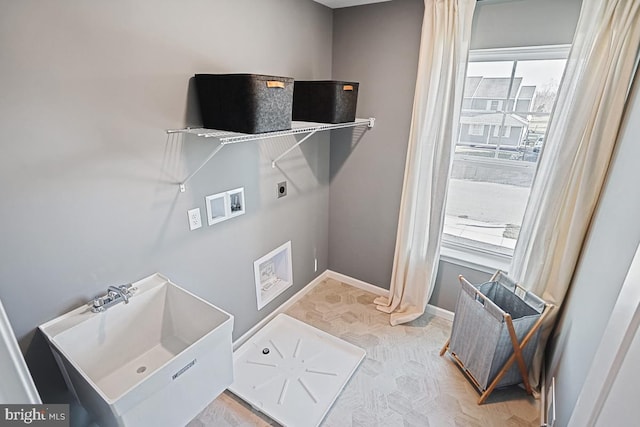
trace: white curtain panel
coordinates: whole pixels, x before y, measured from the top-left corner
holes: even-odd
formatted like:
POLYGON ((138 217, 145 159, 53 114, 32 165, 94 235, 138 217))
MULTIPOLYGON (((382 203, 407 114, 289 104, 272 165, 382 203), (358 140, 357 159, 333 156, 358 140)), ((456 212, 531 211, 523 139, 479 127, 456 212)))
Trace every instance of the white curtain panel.
MULTIPOLYGON (((640 0, 584 0, 573 43, 548 130, 544 147, 510 268, 510 275, 543 299, 557 306, 561 305, 569 287, 589 225, 597 204, 616 142, 628 94, 637 63, 640 43, 640 0)), ((545 325, 531 371, 531 384, 537 386, 543 359, 543 349, 556 317, 552 314, 545 325)))
POLYGON ((379 310, 390 314, 390 324, 395 325, 411 321, 423 314, 432 292, 437 272, 448 182, 457 131, 464 84, 475 0, 425 0, 417 78, 405 171, 389 298, 381 297, 375 301, 379 310))

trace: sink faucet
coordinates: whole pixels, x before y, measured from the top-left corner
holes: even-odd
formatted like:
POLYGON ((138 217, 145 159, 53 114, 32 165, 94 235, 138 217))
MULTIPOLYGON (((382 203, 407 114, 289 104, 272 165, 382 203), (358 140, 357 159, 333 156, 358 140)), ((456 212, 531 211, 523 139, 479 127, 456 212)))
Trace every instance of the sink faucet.
POLYGON ((106 295, 97 297, 89 303, 92 312, 96 313, 104 311, 108 308, 121 302, 128 303, 130 298, 137 289, 130 284, 117 286, 108 286, 106 295))

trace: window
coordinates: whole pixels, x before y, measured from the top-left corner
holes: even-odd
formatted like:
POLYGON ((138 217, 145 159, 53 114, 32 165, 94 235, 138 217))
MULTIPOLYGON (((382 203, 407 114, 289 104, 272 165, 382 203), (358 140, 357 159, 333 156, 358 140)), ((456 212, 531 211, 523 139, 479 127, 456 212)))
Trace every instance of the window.
POLYGON ((480 124, 470 124, 469 127, 469 135, 480 136, 484 135, 484 125, 480 124))
POLYGON ((491 100, 487 102, 487 110, 492 111, 497 111, 501 109, 502 109, 503 101, 499 100, 491 100))
POLYGON ((494 127, 493 136, 497 137, 501 136, 500 133, 500 129, 502 128, 502 136, 507 137, 510 137, 511 130, 510 126, 501 127, 501 126, 498 125, 494 127))
POLYGON ((518 236, 541 149, 549 119, 566 61, 569 47, 503 49, 471 51, 464 94, 467 101, 461 110, 459 139, 457 143, 451 172, 445 216, 443 246, 468 252, 490 254, 508 258, 512 255, 518 236), (476 105, 475 98, 485 100, 489 111, 480 111, 466 107, 476 105), (489 126, 489 134, 480 143, 476 135, 483 135, 485 126, 489 126))

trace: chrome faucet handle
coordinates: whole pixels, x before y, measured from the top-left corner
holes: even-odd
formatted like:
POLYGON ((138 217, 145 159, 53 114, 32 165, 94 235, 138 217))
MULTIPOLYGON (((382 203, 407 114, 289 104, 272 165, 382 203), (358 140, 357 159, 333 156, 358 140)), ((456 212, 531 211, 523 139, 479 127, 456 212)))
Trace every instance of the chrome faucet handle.
POLYGON ((133 297, 134 292, 138 289, 129 284, 117 286, 113 285, 108 287, 105 295, 97 297, 90 302, 88 304, 92 312, 97 313, 105 311, 108 308, 121 302, 129 303, 129 297, 133 297))
POLYGON ((91 310, 95 313, 105 311, 105 307, 104 306, 105 302, 103 298, 102 297, 98 297, 88 304, 91 308, 91 310))
POLYGON ((115 299, 119 297, 123 299, 125 303, 128 303, 129 298, 129 294, 126 285, 118 286, 113 286, 113 285, 108 287, 108 295, 115 299))
POLYGON ((119 286, 120 289, 130 297, 137 291, 137 288, 132 286, 131 284, 125 284, 127 285, 123 285, 119 286))

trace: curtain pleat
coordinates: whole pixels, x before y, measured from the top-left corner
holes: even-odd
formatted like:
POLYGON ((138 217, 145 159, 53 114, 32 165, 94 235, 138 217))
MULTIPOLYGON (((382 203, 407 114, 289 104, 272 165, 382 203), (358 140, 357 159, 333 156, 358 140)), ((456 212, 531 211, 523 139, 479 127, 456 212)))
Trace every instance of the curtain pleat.
MULTIPOLYGON (((545 143, 509 272, 511 276, 548 302, 560 307, 568 290, 581 250, 605 180, 620 127, 628 94, 637 63, 640 43, 640 0, 584 0, 573 43, 550 122, 545 143)), ((531 384, 536 386, 539 382, 544 347, 558 313, 557 309, 547 318, 531 371, 531 384)))
POLYGON ((375 302, 379 310, 390 314, 390 324, 395 325, 411 321, 422 315, 431 296, 437 273, 448 183, 458 125, 465 78, 473 13, 476 0, 425 0, 417 78, 405 171, 389 298, 379 297, 375 302))

